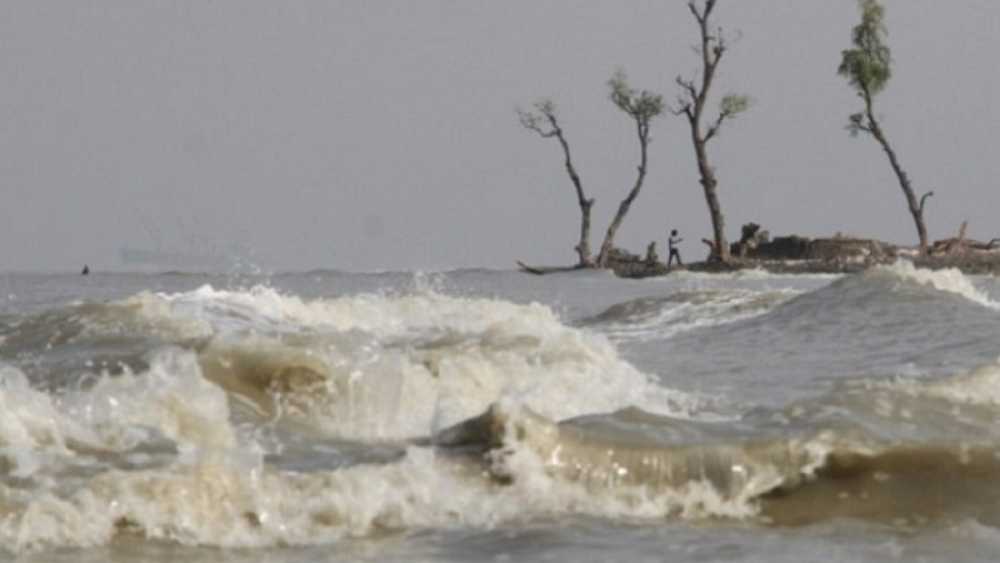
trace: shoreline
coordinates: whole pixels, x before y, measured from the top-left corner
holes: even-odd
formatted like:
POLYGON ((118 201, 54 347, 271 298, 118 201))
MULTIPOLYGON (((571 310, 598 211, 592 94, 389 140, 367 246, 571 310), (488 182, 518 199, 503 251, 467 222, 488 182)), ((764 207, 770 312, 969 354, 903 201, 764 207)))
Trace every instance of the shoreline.
MULTIPOLYGON (((762 270, 772 274, 801 275, 820 274, 855 274, 877 266, 887 266, 901 260, 911 262, 915 267, 931 270, 956 269, 966 275, 983 275, 1000 276, 1000 253, 991 253, 987 256, 938 256, 922 257, 901 255, 875 260, 804 259, 800 260, 752 259, 735 259, 728 263, 700 261, 670 268, 660 261, 654 264, 643 262, 618 263, 604 269, 623 279, 642 279, 668 276, 675 273, 692 272, 711 274, 724 274, 750 270, 762 270)), ((520 272, 533 275, 545 275, 588 270, 588 268, 576 266, 526 266, 519 263, 520 272)))
POLYGON ((900 260, 910 261, 915 267, 933 270, 956 269, 967 275, 1000 275, 1000 251, 967 255, 931 256, 923 257, 902 254, 878 259, 814 259, 792 260, 758 259, 749 258, 735 259, 729 263, 708 262, 704 261, 692 263, 680 268, 667 269, 665 265, 659 264, 662 268, 651 268, 647 265, 643 265, 645 272, 635 266, 624 268, 612 268, 619 277, 635 279, 660 276, 683 271, 721 274, 754 269, 762 270, 774 274, 847 274, 858 273, 879 265, 890 265, 900 260))
MULTIPOLYGON (((663 276, 678 271, 709 273, 727 273, 745 270, 761 270, 776 274, 848 274, 861 272, 875 266, 893 264, 900 260, 910 261, 917 268, 936 270, 953 268, 969 275, 1000 275, 1000 238, 986 243, 965 238, 965 224, 957 237, 937 241, 929 247, 927 255, 921 255, 918 248, 896 245, 874 239, 842 236, 811 238, 794 235, 772 238, 756 224, 744 225, 741 241, 732 244, 732 258, 726 262, 703 260, 672 268, 661 261, 655 250, 655 243, 650 244, 644 257, 614 248, 607 268, 622 278, 633 279, 663 276)), ((519 262, 523 272, 545 274, 557 268, 530 268, 519 262)))

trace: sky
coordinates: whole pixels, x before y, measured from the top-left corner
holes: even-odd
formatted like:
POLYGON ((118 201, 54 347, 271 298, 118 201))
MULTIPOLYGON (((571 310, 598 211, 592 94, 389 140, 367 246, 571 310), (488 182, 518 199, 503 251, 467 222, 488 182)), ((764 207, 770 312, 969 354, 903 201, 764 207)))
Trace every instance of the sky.
MULTIPOLYGON (((465 267, 512 268, 518 259, 534 264, 573 264, 580 213, 556 143, 523 130, 514 111, 546 96, 555 102, 588 196, 596 198, 592 247, 598 247, 608 222, 635 179, 639 151, 632 124, 608 99, 607 79, 620 67, 632 84, 677 99, 676 76, 695 77, 697 29, 684 0, 593 2, 562 0, 193 1, 107 0, 96 2, 7 0, 0 7, 0 271, 122 269, 119 250, 124 247, 217 256, 267 271, 334 269, 354 271, 431 270, 465 267)), ((851 138, 844 125, 861 102, 835 70, 858 17, 856 0, 720 0, 713 19, 732 38, 713 91, 713 106, 726 93, 749 94, 752 110, 727 124, 709 148, 730 238, 738 238, 740 224, 756 221, 773 234, 856 235, 914 245, 916 232, 886 158, 872 138, 851 138)), ((995 148, 1000 80, 1000 4, 994 0, 885 0, 895 76, 876 101, 876 111, 917 192, 936 191, 926 208, 931 239, 953 236, 967 219, 971 238, 1000 237, 1000 159, 995 148)), ((653 122, 649 175, 616 241, 637 254, 655 239, 663 251, 669 228, 681 230, 685 259, 703 259, 711 228, 685 120, 667 114, 653 122)))

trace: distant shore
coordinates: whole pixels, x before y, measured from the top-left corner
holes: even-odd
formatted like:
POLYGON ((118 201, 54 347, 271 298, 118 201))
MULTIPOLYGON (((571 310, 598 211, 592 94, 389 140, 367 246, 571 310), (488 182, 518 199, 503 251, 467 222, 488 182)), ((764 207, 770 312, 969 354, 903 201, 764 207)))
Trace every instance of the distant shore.
MULTIPOLYGON (((872 239, 841 237, 811 239, 792 235, 769 241, 742 241, 734 246, 734 256, 729 262, 698 261, 670 268, 658 258, 652 243, 645 256, 639 256, 620 249, 614 249, 608 268, 620 277, 633 279, 663 276, 679 271, 723 273, 745 270, 759 270, 781 274, 837 274, 856 273, 878 265, 888 265, 900 260, 910 261, 917 267, 935 270, 953 268, 970 275, 1000 275, 1000 245, 995 241, 983 243, 958 237, 937 242, 927 255, 921 255, 917 248, 901 247, 872 239)), ((523 272, 539 275, 576 270, 580 266, 550 267, 534 267, 518 262, 523 272)))
MULTIPOLYGON (((722 273, 757 269, 778 274, 842 274, 857 273, 878 265, 887 265, 899 260, 907 260, 913 262, 916 267, 935 270, 954 268, 968 275, 1000 275, 1000 252, 991 252, 972 255, 950 256, 933 256, 923 257, 901 254, 894 257, 875 260, 843 260, 829 259, 795 260, 739 259, 726 264, 706 262, 697 262, 665 272, 689 271, 711 273, 722 273)), ((627 275, 624 277, 650 277, 639 275, 627 275)))
POLYGON ((783 274, 839 274, 860 272, 874 266, 891 264, 899 260, 908 260, 917 267, 935 270, 953 268, 970 275, 997 275, 1000 271, 1000 239, 983 242, 965 238, 966 224, 962 225, 958 236, 937 241, 928 246, 926 254, 922 254, 918 248, 899 246, 876 239, 837 235, 830 237, 812 238, 795 235, 780 236, 773 238, 756 224, 751 223, 743 226, 743 237, 732 245, 731 259, 725 262, 702 261, 671 269, 658 258, 654 244, 650 244, 645 258, 620 250, 616 251, 609 266, 618 276, 628 278, 641 278, 666 275, 679 270, 712 273, 721 273, 752 269, 783 274))

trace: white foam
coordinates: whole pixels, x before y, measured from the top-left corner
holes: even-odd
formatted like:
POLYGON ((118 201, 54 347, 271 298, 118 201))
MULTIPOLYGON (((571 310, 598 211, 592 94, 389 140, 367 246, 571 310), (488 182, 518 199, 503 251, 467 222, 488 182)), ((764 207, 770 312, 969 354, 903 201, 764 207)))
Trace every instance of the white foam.
MULTIPOLYGON (((620 517, 661 518, 665 516, 688 518, 722 517, 743 518, 754 516, 759 511, 755 499, 761 493, 773 488, 781 479, 777 472, 765 470, 757 473, 731 490, 721 490, 704 476, 684 483, 629 485, 622 483, 619 476, 623 468, 583 467, 576 465, 580 462, 563 450, 573 445, 560 444, 559 430, 549 422, 533 420, 533 416, 523 411, 524 406, 513 401, 504 401, 499 407, 504 411, 507 426, 502 447, 490 453, 491 473, 513 482, 511 487, 526 499, 531 499, 529 506, 535 511, 585 514, 604 517, 620 517), (565 478, 564 471, 575 474, 577 478, 565 478)), ((610 461, 615 451, 609 449, 606 453, 610 461)))
POLYGON ((898 260, 894 264, 885 266, 876 266, 865 275, 883 276, 916 283, 925 286, 941 291, 959 295, 971 301, 992 309, 1000 309, 1000 304, 992 300, 977 288, 960 270, 953 268, 937 270, 918 268, 911 262, 906 260, 898 260))
MULTIPOLYGON (((190 545, 256 547, 331 543, 350 536, 369 536, 396 530, 459 527, 489 528, 516 520, 566 514, 661 519, 665 517, 749 517, 757 513, 756 494, 773 486, 776 476, 761 472, 734 495, 700 479, 674 488, 616 487, 596 490, 555 476, 531 448, 514 440, 495 458, 493 471, 513 477, 512 483, 503 486, 486 477, 473 460, 459 460, 425 447, 409 447, 402 459, 385 465, 365 464, 338 470, 303 473, 270 469, 248 436, 233 436, 223 395, 202 380, 190 354, 170 351, 159 356, 148 374, 101 381, 95 388, 66 403, 48 401, 44 409, 62 424, 71 420, 103 439, 116 433, 100 429, 106 425, 151 425, 190 449, 161 469, 107 470, 53 488, 17 489, 0 486, 0 547, 16 553, 54 547, 84 547, 106 545, 118 534, 128 533, 190 545), (133 399, 135 407, 116 404, 112 400, 133 399)), ((512 398, 507 404, 522 405, 512 398)), ((57 427, 55 435, 67 432, 57 427)))
POLYGON ((130 336, 138 334, 166 339, 173 341, 194 338, 203 338, 212 334, 212 328, 203 318, 175 314, 169 301, 158 295, 146 290, 124 300, 103 304, 76 302, 53 317, 42 315, 42 319, 54 323, 49 331, 58 335, 65 328, 63 324, 67 322, 71 325, 79 322, 82 326, 82 334, 97 337, 108 335, 123 335, 130 336))
POLYGON ((831 281, 844 277, 844 274, 836 273, 778 273, 770 272, 762 268, 753 268, 726 272, 701 272, 682 270, 673 273, 669 276, 661 278, 648 278, 652 280, 670 280, 674 279, 688 281, 783 281, 788 280, 801 281, 805 280, 822 281, 831 281))
POLYGON ((770 291, 736 290, 701 291, 690 294, 689 299, 664 301, 656 313, 641 319, 631 319, 627 322, 615 322, 598 329, 615 341, 646 341, 667 339, 693 330, 737 322, 762 315, 803 292, 791 289, 770 291))
MULTIPOLYGON (((542 414, 559 419, 587 413, 610 411, 633 405, 662 414, 685 415, 697 409, 699 401, 685 394, 665 389, 621 358, 613 345, 603 336, 564 325, 550 308, 536 303, 524 305, 498 299, 445 296, 428 289, 408 295, 362 295, 308 301, 261 286, 245 291, 224 291, 205 286, 193 292, 158 296, 168 306, 165 313, 158 303, 156 313, 208 322, 215 337, 202 358, 215 358, 220 366, 240 364, 239 358, 254 358, 241 363, 250 370, 270 369, 276 384, 267 389, 288 413, 339 436, 362 439, 425 436, 437 428, 475 415, 503 396, 518 396, 542 414)), ((240 385, 226 386, 233 392, 240 385)))
POLYGON ((513 317, 473 332, 448 331, 435 339, 410 338, 397 341, 351 339, 347 346, 341 340, 347 336, 326 335, 318 340, 288 344, 258 336, 213 344, 202 355, 203 361, 222 367, 207 368, 211 377, 237 393, 244 382, 269 391, 270 398, 251 397, 266 404, 271 398, 279 403, 283 413, 309 423, 327 433, 353 439, 391 439, 422 436, 475 415, 505 395, 518 397, 540 413, 559 419, 595 412, 607 412, 634 405, 656 413, 689 416, 698 409, 699 401, 691 396, 664 388, 623 360, 605 337, 564 326, 547 313, 533 318, 513 317))
POLYGON ((233 448, 237 441, 229 421, 230 413, 227 399, 223 390, 204 379, 194 353, 169 349, 160 352, 154 357, 148 371, 137 375, 127 373, 117 376, 102 376, 92 388, 82 392, 67 393, 59 398, 58 404, 62 413, 97 436, 101 447, 118 450, 134 447, 138 440, 146 438, 148 433, 140 429, 151 428, 175 442, 181 448, 233 448))
POLYGON ((656 492, 641 488, 623 488, 597 492, 551 476, 537 457, 525 449, 508 449, 502 461, 514 478, 508 486, 495 483, 474 466, 440 457, 433 449, 411 447, 400 461, 384 465, 360 465, 340 470, 309 473, 283 472, 223 459, 202 459, 192 463, 179 463, 169 469, 102 473, 71 494, 48 493, 27 495, 0 491, 0 496, 12 499, 8 516, 0 519, 0 545, 16 553, 52 547, 84 547, 106 545, 120 532, 192 545, 227 547, 257 547, 332 543, 346 537, 368 536, 398 530, 459 527, 490 528, 506 522, 554 515, 578 514, 602 517, 662 518, 745 517, 755 515, 757 508, 749 498, 727 499, 706 482, 693 482, 679 489, 656 492))
POLYGON ((554 476, 547 470, 545 461, 523 444, 513 444, 506 447, 500 459, 503 467, 493 469, 512 478, 512 488, 521 499, 528 513, 549 513, 580 514, 608 518, 620 518, 624 517, 656 519, 671 517, 698 519, 717 517, 741 519, 755 516, 760 508, 748 493, 729 498, 706 480, 691 481, 675 488, 657 488, 638 486, 622 486, 595 488, 554 476))
POLYGON ((159 295, 146 291, 144 291, 123 301, 120 305, 137 314, 142 329, 151 331, 155 334, 161 334, 168 337, 185 338, 192 338, 205 337, 211 335, 211 328, 208 322, 201 318, 172 314, 170 302, 159 295))
POLYGON ((253 547, 331 543, 348 536, 361 536, 402 529, 458 526, 487 528, 515 518, 560 512, 602 511, 600 506, 580 507, 587 497, 556 490, 557 483, 544 484, 544 477, 501 488, 471 468, 457 466, 425 448, 411 448, 400 462, 382 466, 363 465, 336 471, 302 474, 206 462, 156 471, 112 472, 99 475, 79 491, 67 496, 46 494, 20 500, 16 515, 0 520, 0 544, 16 552, 48 547, 91 546, 107 544, 119 530, 130 530, 149 538, 164 539, 184 544, 229 547, 253 547))
POLYGON ((364 294, 341 298, 306 301, 296 296, 286 295, 273 288, 258 285, 246 291, 217 290, 207 285, 192 292, 160 295, 172 307, 172 314, 202 319, 208 322, 218 331, 235 331, 247 329, 265 330, 269 329, 280 330, 324 329, 342 331, 360 330, 386 339, 445 328, 462 331, 480 331, 500 321, 512 321, 519 317, 527 324, 538 318, 545 320, 555 317, 550 308, 538 304, 520 305, 497 299, 479 299, 445 296, 430 290, 399 296, 364 294))
POLYGON ((952 376, 942 380, 924 380, 909 378, 900 378, 882 382, 869 382, 870 387, 889 389, 915 396, 919 396, 943 399, 953 402, 974 405, 1000 406, 1000 362, 981 366, 969 372, 952 376))
POLYGON ((0 447, 41 447, 45 445, 63 446, 62 434, 53 415, 55 411, 48 396, 31 388, 26 376, 22 372, 11 366, 0 366, 0 432, 0 447))
POLYGON ((43 465, 45 457, 63 455, 68 452, 65 445, 67 421, 57 410, 48 395, 32 389, 25 375, 14 367, 0 365, 0 461, 6 461, 11 475, 21 478, 29 477, 43 465))
POLYGON ((155 357, 148 372, 138 375, 103 376, 89 389, 52 395, 33 389, 22 372, 10 367, 0 368, 0 459, 5 459, 12 468, 12 473, 22 478, 37 478, 39 487, 54 486, 47 475, 69 466, 89 464, 87 456, 76 455, 79 450, 117 452, 128 450, 158 434, 172 440, 182 452, 208 448, 213 449, 233 448, 237 442, 230 423, 227 398, 222 390, 203 379, 195 357, 190 352, 164 351, 155 357))

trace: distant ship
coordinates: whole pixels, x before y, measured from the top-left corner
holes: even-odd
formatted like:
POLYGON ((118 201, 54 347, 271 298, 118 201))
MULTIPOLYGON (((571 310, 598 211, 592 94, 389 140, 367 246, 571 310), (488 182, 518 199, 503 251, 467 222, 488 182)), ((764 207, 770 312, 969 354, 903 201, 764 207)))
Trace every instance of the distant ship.
POLYGON ((173 237, 165 237, 160 225, 162 222, 172 223, 164 217, 144 212, 136 206, 133 213, 140 218, 142 227, 146 232, 149 242, 136 244, 138 239, 131 239, 133 246, 118 247, 119 264, 128 270, 140 270, 148 272, 168 272, 172 271, 191 273, 227 271, 243 263, 241 257, 253 254, 240 244, 223 245, 204 234, 204 229, 199 228, 197 217, 175 216, 172 222, 173 237))
POLYGON ((229 261, 225 256, 206 254, 198 254, 127 247, 121 247, 119 251, 119 258, 123 265, 127 267, 147 270, 168 271, 172 270, 190 272, 212 271, 222 269, 229 261))

